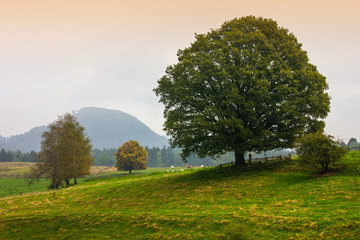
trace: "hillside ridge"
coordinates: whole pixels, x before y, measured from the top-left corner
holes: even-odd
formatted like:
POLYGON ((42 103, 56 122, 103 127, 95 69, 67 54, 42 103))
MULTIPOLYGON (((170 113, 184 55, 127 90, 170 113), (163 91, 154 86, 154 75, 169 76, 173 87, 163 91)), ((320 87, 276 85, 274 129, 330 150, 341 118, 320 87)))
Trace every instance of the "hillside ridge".
MULTIPOLYGON (((116 148, 120 146, 125 142, 129 140, 137 140, 142 145, 150 147, 158 146, 157 147, 167 146, 168 142, 167 138, 156 133, 146 125, 135 117, 122 111, 95 107, 84 107, 77 111, 73 111, 72 113, 84 128, 90 138, 94 148, 102 149, 105 148, 116 148)), ((47 126, 37 126, 25 133, 9 137, 4 137, 0 136, 0 149, 3 148, 14 151, 19 150, 23 152, 40 151, 41 134, 47 130, 47 126)))

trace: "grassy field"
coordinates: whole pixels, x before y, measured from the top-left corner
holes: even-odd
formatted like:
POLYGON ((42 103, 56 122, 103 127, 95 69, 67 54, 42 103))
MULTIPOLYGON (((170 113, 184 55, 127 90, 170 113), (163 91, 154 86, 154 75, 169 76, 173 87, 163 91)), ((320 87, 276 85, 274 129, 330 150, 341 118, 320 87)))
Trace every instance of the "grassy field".
POLYGON ((46 179, 42 179, 35 184, 29 187, 24 177, 24 173, 30 170, 33 163, 18 162, 0 162, 0 197, 8 196, 13 195, 17 195, 29 192, 43 191, 47 190, 49 183, 46 179))
POLYGON ((231 168, 212 168, 180 172, 161 172, 145 174, 122 175, 92 178, 76 186, 59 190, 39 193, 28 193, 20 196, 0 198, 0 239, 359 239, 360 233, 360 151, 349 153, 345 162, 348 166, 340 172, 321 176, 299 171, 295 163, 281 163, 270 166, 263 170, 235 171, 231 168))
MULTIPOLYGON (((28 181, 24 178, 24 174, 29 171, 31 167, 35 163, 17 162, 0 162, 0 197, 19 195, 26 193, 33 192, 46 191, 51 181, 47 179, 41 179, 37 181, 30 185, 28 185, 28 181)), ((112 167, 92 166, 91 169, 91 174, 78 180, 79 183, 89 180, 93 178, 115 176, 123 176, 129 173, 125 171, 117 171, 116 167, 112 167)), ((133 171, 134 174, 150 174, 156 172, 164 172, 173 170, 178 171, 185 168, 150 168, 143 171, 133 171)))
POLYGON ((31 167, 35 163, 21 162, 0 162, 0 178, 18 178, 23 176, 25 172, 29 171, 31 167))

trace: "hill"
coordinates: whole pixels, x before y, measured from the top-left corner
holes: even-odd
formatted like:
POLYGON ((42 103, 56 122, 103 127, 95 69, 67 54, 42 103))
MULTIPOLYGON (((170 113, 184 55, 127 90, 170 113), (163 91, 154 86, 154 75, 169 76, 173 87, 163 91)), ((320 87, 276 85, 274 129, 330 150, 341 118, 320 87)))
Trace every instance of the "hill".
POLYGON ((8 150, 16 151, 19 150, 23 152, 39 151, 40 150, 41 134, 48 129, 47 128, 46 126, 40 126, 38 127, 32 128, 31 130, 23 134, 21 134, 13 136, 7 138, 3 137, 0 138, 0 149, 4 148, 8 150))
POLYGON ((360 152, 349 152, 345 161, 348 166, 344 171, 323 176, 315 176, 297 169, 295 164, 289 162, 279 163, 263 170, 235 171, 231 168, 212 168, 179 172, 169 172, 145 175, 137 174, 94 179, 76 186, 55 191, 27 194, 20 196, 3 198, 0 202, 0 226, 2 239, 357 239, 360 234, 360 172, 360 152))
MULTIPOLYGON (((157 134, 136 118, 122 111, 91 107, 81 108, 79 111, 73 113, 80 123, 85 129, 92 141, 94 148, 102 149, 105 148, 116 148, 120 146, 125 142, 129 140, 137 140, 142 145, 151 147, 155 146, 162 147, 169 144, 166 138, 157 134)), ((40 151, 41 134, 48 129, 45 125, 40 127, 36 127, 23 134, 5 138, 0 136, 0 149, 3 148, 14 151, 19 150, 23 152, 29 152, 33 150, 40 151)))

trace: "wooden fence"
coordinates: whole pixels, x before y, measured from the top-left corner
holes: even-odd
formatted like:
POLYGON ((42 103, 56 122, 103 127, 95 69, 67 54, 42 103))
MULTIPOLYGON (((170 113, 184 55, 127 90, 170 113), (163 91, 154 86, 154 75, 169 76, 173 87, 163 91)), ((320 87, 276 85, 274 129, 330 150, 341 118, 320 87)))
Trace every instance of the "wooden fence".
POLYGON ((24 178, 24 174, 22 173, 0 173, 0 179, 7 178, 15 178, 19 179, 20 178, 24 178))
MULTIPOLYGON (((262 158, 251 158, 251 160, 247 159, 246 162, 251 163, 263 163, 272 161, 277 160, 290 160, 292 159, 291 155, 284 156, 280 155, 278 156, 274 156, 268 157, 266 156, 262 158)), ((235 163, 233 160, 232 162, 226 163, 221 164, 216 167, 221 167, 229 165, 234 165, 235 163)))

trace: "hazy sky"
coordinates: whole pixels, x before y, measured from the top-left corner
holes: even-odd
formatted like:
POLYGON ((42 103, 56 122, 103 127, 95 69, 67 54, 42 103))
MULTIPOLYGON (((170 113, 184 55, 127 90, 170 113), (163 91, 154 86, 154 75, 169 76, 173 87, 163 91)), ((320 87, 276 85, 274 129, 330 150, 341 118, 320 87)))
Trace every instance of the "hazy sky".
POLYGON ((332 98, 330 114, 326 120, 326 132, 346 140, 351 137, 360 138, 360 72, 360 2, 356 0, 220 0, 151 0, 0 0, 0 135, 7 136, 23 133, 36 126, 48 124, 62 114, 88 106, 93 106, 121 110, 138 118, 158 133, 162 134, 163 108, 152 90, 168 65, 176 63, 176 51, 188 46, 194 39, 194 33, 206 33, 212 28, 219 28, 224 21, 251 15, 274 19, 282 26, 293 32, 308 53, 311 63, 317 66, 320 73, 326 76, 330 87, 329 93, 332 98))

